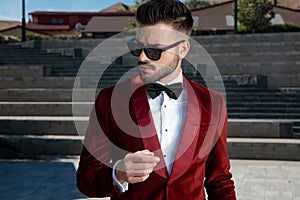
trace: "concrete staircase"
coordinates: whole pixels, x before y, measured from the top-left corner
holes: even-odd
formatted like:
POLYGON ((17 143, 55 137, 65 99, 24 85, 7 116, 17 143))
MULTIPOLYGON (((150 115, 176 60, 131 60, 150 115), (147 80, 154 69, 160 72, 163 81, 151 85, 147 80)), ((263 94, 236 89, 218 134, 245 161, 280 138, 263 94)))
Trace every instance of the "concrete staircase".
MULTIPOLYGON (((290 79, 299 76, 299 43, 290 40, 300 41, 299 34, 292 34, 268 35, 258 35, 207 37, 197 38, 217 61, 225 85, 229 118, 228 147, 231 158, 300 160, 300 97, 299 82, 290 79), (259 52, 265 52, 263 57, 259 52), (281 60, 278 55, 284 55, 281 60)), ((80 65, 73 64, 80 60, 73 56, 64 56, 52 53, 47 57, 49 50, 43 48, 38 51, 33 51, 26 57, 31 48, 0 46, 0 77, 0 157, 38 157, 42 155, 76 155, 80 153, 82 137, 77 134, 72 115, 72 104, 81 105, 82 111, 75 120, 85 125, 88 118, 86 110, 90 108, 91 102, 86 102, 86 96, 93 96, 93 90, 89 89, 89 85, 97 84, 92 77, 98 75, 87 72, 81 76, 81 80, 76 87, 80 97, 77 102, 72 102, 72 92, 74 81, 74 77, 80 65), (15 48, 19 49, 14 57, 4 60, 5 53, 15 48), (39 61, 29 63, 30 55, 36 54, 39 61), (66 60, 60 62, 58 57, 66 60), (22 63, 21 58, 28 61, 22 63), (46 52, 43 56, 40 51, 46 52), (65 63, 74 63, 66 66, 65 63)), ((133 67, 122 62, 133 59, 126 54, 122 59, 118 60, 106 70, 98 84, 100 88, 113 84, 126 72, 133 67)), ((186 70, 187 75, 193 80, 206 84, 201 77, 190 71, 186 70)), ((96 64, 95 69, 100 66, 96 64)))

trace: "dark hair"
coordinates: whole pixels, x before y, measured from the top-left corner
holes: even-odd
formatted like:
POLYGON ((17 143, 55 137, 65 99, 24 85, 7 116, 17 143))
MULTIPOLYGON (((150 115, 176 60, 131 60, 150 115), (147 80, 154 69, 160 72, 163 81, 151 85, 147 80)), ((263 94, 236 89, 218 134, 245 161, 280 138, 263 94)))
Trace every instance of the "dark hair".
POLYGON ((193 25, 193 19, 191 13, 187 7, 181 2, 177 0, 150 0, 144 4, 139 7, 136 14, 136 18, 139 25, 153 25, 161 22, 170 25, 177 31, 183 32, 190 35, 193 25))

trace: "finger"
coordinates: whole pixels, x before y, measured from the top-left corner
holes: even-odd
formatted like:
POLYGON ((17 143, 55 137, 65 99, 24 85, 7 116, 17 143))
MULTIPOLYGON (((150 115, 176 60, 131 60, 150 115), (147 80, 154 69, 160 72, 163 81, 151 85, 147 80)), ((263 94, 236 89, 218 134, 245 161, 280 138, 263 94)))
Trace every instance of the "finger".
POLYGON ((153 155, 154 157, 154 153, 149 151, 150 150, 145 149, 147 150, 137 151, 136 154, 140 154, 153 155))
POLYGON ((128 178, 127 182, 132 184, 142 182, 146 180, 149 176, 148 174, 147 176, 133 177, 135 176, 129 177, 128 178))
POLYGON ((129 172, 125 175, 128 177, 134 176, 135 177, 140 177, 150 175, 153 171, 153 169, 145 169, 141 170, 134 170, 130 172, 129 172))
POLYGON ((140 163, 158 163, 160 161, 159 157, 151 155, 139 154, 133 154, 127 157, 129 158, 131 162, 140 163))
POLYGON ((157 164, 158 163, 153 163, 154 162, 150 163, 131 163, 129 167, 128 165, 128 167, 134 170, 138 170, 149 169, 153 169, 157 164))

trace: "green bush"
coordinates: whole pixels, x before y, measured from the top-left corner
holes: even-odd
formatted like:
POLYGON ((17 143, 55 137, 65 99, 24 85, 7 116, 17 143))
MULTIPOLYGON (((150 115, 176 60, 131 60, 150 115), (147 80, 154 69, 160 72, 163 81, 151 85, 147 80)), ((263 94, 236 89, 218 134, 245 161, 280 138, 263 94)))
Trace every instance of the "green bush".
POLYGON ((0 34, 0 44, 3 44, 5 42, 5 38, 0 34))
POLYGON ((56 38, 59 40, 66 40, 71 39, 66 36, 61 35, 56 38))
POLYGON ((27 33, 26 38, 28 41, 34 40, 38 41, 39 40, 46 40, 50 39, 47 37, 35 34, 28 34, 27 33))
POLYGON ((192 31, 191 35, 193 36, 206 35, 219 35, 226 34, 227 32, 223 30, 212 29, 210 30, 201 30, 196 28, 195 27, 192 31))
POLYGON ((300 32, 300 25, 298 25, 291 23, 285 23, 287 24, 279 25, 274 25, 270 27, 269 32, 300 32))
MULTIPOLYGON (((259 33, 272 33, 289 32, 300 32, 300 25, 298 25, 291 23, 285 23, 287 24, 277 25, 270 25, 267 30, 266 28, 264 31, 260 31, 259 33)), ((241 34, 245 34, 252 33, 252 32, 248 30, 245 26, 241 25, 238 28, 238 33, 241 34)))

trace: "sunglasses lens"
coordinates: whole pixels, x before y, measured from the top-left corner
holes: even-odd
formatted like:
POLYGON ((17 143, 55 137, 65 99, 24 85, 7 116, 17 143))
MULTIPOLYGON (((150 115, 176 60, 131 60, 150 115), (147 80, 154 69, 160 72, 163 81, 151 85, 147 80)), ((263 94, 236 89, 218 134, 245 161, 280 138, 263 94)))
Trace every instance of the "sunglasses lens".
POLYGON ((140 56, 140 55, 142 51, 142 49, 133 49, 135 50, 131 50, 130 53, 134 56, 140 56))
POLYGON ((145 48, 144 50, 147 57, 152 60, 156 61, 160 59, 162 51, 161 49, 151 48, 145 48))
POLYGON ((133 56, 140 56, 140 55, 144 49, 144 52, 148 58, 154 61, 156 61, 160 59, 161 58, 161 54, 163 50, 155 48, 144 48, 138 45, 137 43, 133 42, 129 41, 131 42, 127 42, 127 45, 130 52, 133 56))

